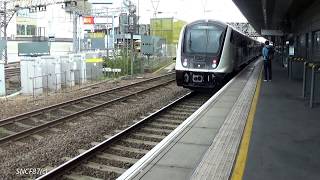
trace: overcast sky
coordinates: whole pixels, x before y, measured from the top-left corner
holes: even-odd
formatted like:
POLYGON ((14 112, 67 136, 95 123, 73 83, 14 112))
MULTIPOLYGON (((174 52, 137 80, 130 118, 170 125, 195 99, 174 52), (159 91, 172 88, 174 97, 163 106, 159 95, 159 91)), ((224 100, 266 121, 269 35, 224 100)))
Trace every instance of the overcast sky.
MULTIPOLYGON (((149 19, 153 17, 154 9, 152 5, 152 1, 155 1, 154 6, 156 6, 156 2, 159 1, 158 9, 157 11, 162 13, 157 15, 157 17, 174 17, 178 19, 184 20, 188 22, 199 19, 207 18, 219 20, 226 22, 248 22, 231 0, 132 0, 135 4, 139 5, 139 10, 141 18, 139 23, 149 23, 149 19), (205 9, 206 13, 203 13, 205 9)), ((114 0, 114 5, 120 5, 123 0, 114 0)))

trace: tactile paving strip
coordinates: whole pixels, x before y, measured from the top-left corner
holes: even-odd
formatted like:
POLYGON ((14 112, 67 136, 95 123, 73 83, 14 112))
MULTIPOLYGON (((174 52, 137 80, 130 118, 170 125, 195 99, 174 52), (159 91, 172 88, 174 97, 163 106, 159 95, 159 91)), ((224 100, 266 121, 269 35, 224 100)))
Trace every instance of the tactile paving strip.
POLYGON ((226 120, 220 129, 212 144, 207 151, 201 161, 199 165, 194 172, 191 179, 203 179, 226 180, 230 178, 231 172, 238 150, 238 149, 242 136, 251 104, 255 91, 257 82, 261 68, 261 60, 256 65, 252 73, 253 73, 232 109, 226 119, 226 120))

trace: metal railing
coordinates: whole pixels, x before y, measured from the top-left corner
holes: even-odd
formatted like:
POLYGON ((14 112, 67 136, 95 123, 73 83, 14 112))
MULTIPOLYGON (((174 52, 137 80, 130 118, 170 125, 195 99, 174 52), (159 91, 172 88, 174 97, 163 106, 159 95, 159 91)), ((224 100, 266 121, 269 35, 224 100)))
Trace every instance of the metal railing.
POLYGON ((313 107, 316 100, 316 97, 320 97, 320 91, 317 87, 316 81, 318 80, 319 82, 320 78, 320 62, 305 62, 304 64, 303 81, 302 96, 303 98, 307 98, 309 94, 309 107, 311 108, 313 107), (319 91, 318 93, 316 90, 316 89, 319 91))
POLYGON ((300 79, 300 81, 303 75, 303 62, 304 64, 307 60, 301 57, 294 57, 290 56, 289 58, 288 56, 288 74, 289 80, 296 79, 300 79), (293 75, 294 74, 293 71, 295 69, 299 69, 295 71, 298 71, 296 72, 294 78, 293 75), (300 67, 301 73, 299 70, 300 67))

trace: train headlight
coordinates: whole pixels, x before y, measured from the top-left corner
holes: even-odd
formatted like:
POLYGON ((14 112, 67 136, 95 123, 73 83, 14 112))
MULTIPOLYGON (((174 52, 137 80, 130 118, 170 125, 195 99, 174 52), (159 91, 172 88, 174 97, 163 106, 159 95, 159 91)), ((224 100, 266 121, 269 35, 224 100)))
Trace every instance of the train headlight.
POLYGON ((188 65, 188 61, 186 57, 183 62, 183 66, 187 66, 188 65))
POLYGON ((212 68, 216 68, 218 63, 218 62, 215 58, 212 63, 212 68))

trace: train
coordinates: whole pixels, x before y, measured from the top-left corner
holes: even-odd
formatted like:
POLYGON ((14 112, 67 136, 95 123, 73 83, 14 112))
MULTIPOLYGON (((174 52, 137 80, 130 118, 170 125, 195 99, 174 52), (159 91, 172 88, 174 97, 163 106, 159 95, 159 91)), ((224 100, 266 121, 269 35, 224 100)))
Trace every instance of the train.
POLYGON ((208 88, 214 88, 225 80, 229 76, 239 71, 239 70, 261 54, 261 43, 245 35, 226 23, 214 20, 197 20, 184 26, 181 31, 177 50, 175 70, 176 74, 176 81, 178 86, 182 86, 189 89, 208 88))

